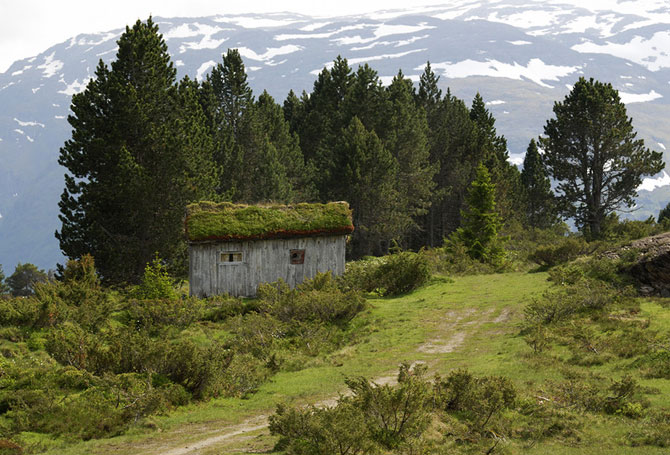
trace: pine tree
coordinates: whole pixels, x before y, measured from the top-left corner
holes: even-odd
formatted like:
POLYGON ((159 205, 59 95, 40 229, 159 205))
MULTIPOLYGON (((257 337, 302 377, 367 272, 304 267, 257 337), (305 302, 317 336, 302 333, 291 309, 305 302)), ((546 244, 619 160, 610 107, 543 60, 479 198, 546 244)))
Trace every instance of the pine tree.
POLYGON ((555 117, 547 121, 540 141, 549 173, 557 183, 556 191, 561 215, 574 218, 577 225, 588 237, 600 238, 604 221, 610 213, 623 208, 634 206, 637 188, 641 183, 643 176, 656 174, 664 168, 661 153, 652 151, 644 146, 644 141, 636 138, 631 119, 627 116, 625 105, 612 85, 581 77, 562 102, 556 102, 553 109, 555 117))
POLYGON ((668 203, 664 208, 659 211, 659 215, 658 216, 657 221, 659 224, 666 223, 670 222, 670 203, 668 203))
POLYGON ((433 72, 429 60, 420 78, 418 91, 415 97, 417 104, 426 111, 429 124, 430 126, 432 123, 433 113, 442 99, 442 91, 438 88, 439 77, 433 72))
POLYGON ((435 187, 432 193, 431 206, 428 213, 421 222, 425 233, 424 244, 435 246, 441 245, 446 237, 461 225, 460 213, 464 206, 465 197, 476 168, 479 150, 477 142, 478 128, 470 118, 470 112, 463 101, 455 97, 447 90, 446 95, 431 112, 433 113, 428 117, 429 125, 430 163, 437 169, 434 177, 435 187))
POLYGON ((212 147, 207 132, 205 117, 192 84, 188 80, 178 87, 175 82, 176 73, 157 25, 150 19, 145 23, 139 21, 120 36, 116 59, 109 67, 101 61, 96 69, 96 78, 90 81, 85 91, 73 96, 69 122, 72 127, 72 137, 60 150, 59 163, 68 169, 60 204, 62 228, 56 234, 63 252, 68 258, 75 259, 89 253, 95 257, 101 277, 107 282, 138 282, 146 264, 157 251, 172 268, 183 271, 186 258, 182 230, 183 211, 187 202, 211 196, 218 169, 212 163, 212 147))
POLYGON ((520 216, 524 213, 523 199, 517 196, 522 193, 522 187, 520 181, 520 174, 517 168, 509 162, 506 137, 498 135, 495 126, 495 119, 486 107, 483 99, 478 92, 473 101, 469 116, 477 126, 479 131, 477 136, 478 152, 478 157, 489 170, 492 181, 496 187, 496 199, 498 203, 500 213, 506 218, 520 216))
POLYGON ((554 225, 557 221, 555 210, 555 203, 550 180, 545 166, 534 139, 531 139, 524 159, 522 172, 520 178, 525 191, 526 203, 526 224, 531 227, 538 228, 546 228, 554 225))
POLYGON ((464 244, 470 257, 479 261, 495 265, 499 265, 504 260, 504 253, 498 233, 503 224, 496 208, 495 195, 495 188, 487 169, 481 162, 476 171, 476 176, 471 185, 467 198, 467 206, 461 215, 463 223, 458 232, 458 237, 464 244))
POLYGON ((359 257, 371 254, 381 254, 387 251, 390 240, 399 234, 397 219, 400 215, 395 185, 398 170, 396 161, 377 136, 374 131, 368 131, 358 118, 354 117, 348 127, 344 129, 335 147, 335 154, 338 158, 338 167, 341 171, 340 177, 332 194, 335 199, 348 201, 352 210, 355 229, 350 247, 353 257, 359 257))
POLYGON ((401 224, 398 228, 400 233, 406 236, 418 228, 417 220, 427 213, 431 200, 431 193, 434 187, 433 177, 435 173, 435 167, 429 163, 430 153, 427 137, 428 129, 425 111, 416 105, 413 98, 413 88, 411 80, 405 78, 400 70, 386 90, 388 99, 387 108, 380 134, 385 146, 397 161, 398 165, 398 175, 396 186, 404 217, 401 224))
POLYGON ((2 265, 0 265, 0 296, 9 292, 9 287, 5 282, 5 276, 3 270, 2 265))
POLYGON ((43 270, 39 269, 34 265, 30 263, 26 263, 24 264, 18 263, 13 274, 8 277, 6 281, 10 291, 13 296, 28 296, 34 294, 35 284, 46 282, 49 276, 43 270))

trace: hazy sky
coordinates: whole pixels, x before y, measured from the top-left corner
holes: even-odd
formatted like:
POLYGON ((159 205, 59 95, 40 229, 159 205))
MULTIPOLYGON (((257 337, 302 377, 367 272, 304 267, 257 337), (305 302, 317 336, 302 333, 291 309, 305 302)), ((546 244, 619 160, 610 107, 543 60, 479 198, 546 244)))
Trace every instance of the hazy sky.
POLYGON ((0 0, 0 72, 5 72, 14 61, 39 54, 51 46, 64 41, 77 34, 103 31, 120 28, 135 22, 138 18, 144 20, 150 15, 167 17, 182 16, 194 17, 221 14, 254 13, 287 11, 319 16, 345 15, 412 6, 448 3, 448 0, 437 1, 425 0, 342 0, 327 1, 319 0, 246 0, 239 1, 225 0, 116 0, 100 2, 93 0, 0 0))

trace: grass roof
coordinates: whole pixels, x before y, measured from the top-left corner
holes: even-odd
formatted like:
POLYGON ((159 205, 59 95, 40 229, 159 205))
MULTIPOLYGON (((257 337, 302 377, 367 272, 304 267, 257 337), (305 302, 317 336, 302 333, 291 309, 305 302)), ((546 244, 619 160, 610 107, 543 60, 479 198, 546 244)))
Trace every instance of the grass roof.
POLYGON ((229 203, 198 202, 187 206, 186 234, 189 241, 270 239, 333 234, 350 234, 353 230, 351 211, 346 202, 333 202, 325 204, 315 203, 303 203, 292 205, 244 205, 229 203))

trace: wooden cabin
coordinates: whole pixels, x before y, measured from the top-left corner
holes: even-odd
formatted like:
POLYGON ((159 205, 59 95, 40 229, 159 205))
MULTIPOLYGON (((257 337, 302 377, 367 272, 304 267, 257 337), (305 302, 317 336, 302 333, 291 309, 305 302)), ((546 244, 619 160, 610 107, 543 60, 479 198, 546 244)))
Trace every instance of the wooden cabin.
POLYGON ((201 297, 227 293, 233 296, 255 296, 259 285, 283 279, 292 288, 319 273, 330 271, 335 275, 344 274, 346 237, 353 231, 351 212, 346 202, 335 202, 324 204, 264 205, 240 205, 229 203, 200 202, 188 206, 185 225, 188 242, 190 295, 201 297))

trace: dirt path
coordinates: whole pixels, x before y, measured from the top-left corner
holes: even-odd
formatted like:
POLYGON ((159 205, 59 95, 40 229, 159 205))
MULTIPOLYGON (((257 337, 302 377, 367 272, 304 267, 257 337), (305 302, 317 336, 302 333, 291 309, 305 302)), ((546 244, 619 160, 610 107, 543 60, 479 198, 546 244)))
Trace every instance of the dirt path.
MULTIPOLYGON (((442 354, 456 351, 465 341, 468 335, 473 329, 485 323, 502 323, 509 319, 511 311, 505 307, 495 319, 489 319, 494 310, 489 310, 479 314, 473 309, 468 309, 460 312, 452 311, 447 312, 436 328, 437 335, 418 347, 416 351, 427 354, 442 354)), ((144 455, 196 455, 207 449, 213 449, 218 445, 242 442, 249 439, 251 434, 267 428, 269 424, 269 415, 258 415, 241 423, 216 430, 204 432, 210 434, 202 439, 188 443, 183 443, 176 447, 155 446, 141 452, 144 455)), ((390 373, 371 381, 379 385, 394 385, 397 381, 397 374, 390 373)), ((314 405, 318 407, 327 407, 336 405, 339 395, 320 401, 314 405)))

